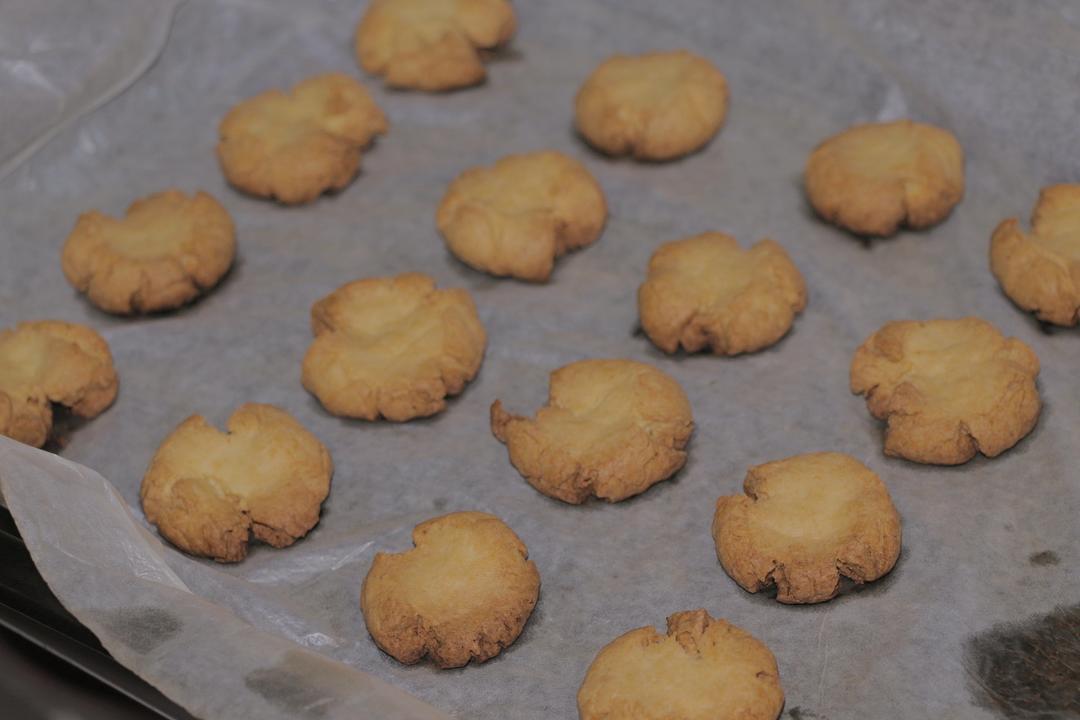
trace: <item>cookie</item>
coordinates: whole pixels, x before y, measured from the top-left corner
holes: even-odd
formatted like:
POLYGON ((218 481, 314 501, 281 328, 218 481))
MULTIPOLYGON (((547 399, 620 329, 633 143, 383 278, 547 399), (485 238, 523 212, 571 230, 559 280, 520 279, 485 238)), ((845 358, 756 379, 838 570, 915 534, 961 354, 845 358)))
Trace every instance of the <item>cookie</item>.
POLYGON ((746 475, 743 494, 719 497, 711 530, 722 567, 742 588, 752 593, 775 585, 780 603, 818 603, 838 595, 841 575, 860 584, 876 580, 889 572, 898 560, 901 544, 901 522, 885 485, 874 472, 849 455, 827 452, 801 455, 752 467, 746 475))
POLYGON ((630 360, 582 360, 563 367, 551 373, 548 403, 532 418, 510 415, 497 399, 491 408, 491 428, 496 438, 507 446, 510 461, 533 487, 544 494, 571 504, 580 504, 592 495, 614 503, 638 494, 675 473, 684 465, 687 455, 685 449, 694 428, 690 403, 677 381, 654 367, 630 360))
POLYGON ((442 91, 471 86, 482 82, 486 76, 483 60, 486 53, 508 43, 516 31, 516 18, 512 5, 505 0, 372 0, 357 28, 355 46, 357 61, 366 72, 383 77, 386 86, 427 91, 442 91))
POLYGON ((859 235, 885 237, 893 234, 903 225, 917 230, 941 223, 963 196, 965 187, 963 151, 955 136, 947 130, 908 120, 899 121, 856 125, 824 141, 811 153, 805 169, 805 190, 815 211, 825 220, 859 235))
POLYGON ((509 276, 533 282, 547 281, 556 258, 569 251, 589 245, 599 238, 607 216, 606 202, 602 190, 591 174, 577 161, 559 152, 542 151, 505 157, 492 166, 468 169, 451 183, 437 210, 437 226, 451 252, 469 266, 496 276, 509 276))
POLYGON ((721 233, 711 232, 662 244, 650 259, 646 281, 638 290, 639 317, 644 332, 656 346, 668 353, 675 353, 680 346, 688 353, 708 348, 716 355, 733 355, 760 350, 778 341, 790 330, 796 314, 805 309, 807 298, 804 280, 784 249, 772 240, 764 239, 745 251, 734 239, 721 233))
POLYGON ((1009 449, 1032 430, 1040 413, 1041 403, 1035 380, 1039 372, 1039 360, 1032 349, 1016 338, 1005 338, 992 324, 977 318, 890 322, 869 337, 855 353, 850 372, 851 391, 866 396, 867 405, 874 417, 887 421, 884 454, 923 463, 950 465, 965 463, 979 452, 992 458, 1009 449))
POLYGON ((109 347, 104 339, 92 329, 78 324, 55 321, 20 322, 14 329, 0 330, 0 434, 34 447, 42 447, 48 440, 53 427, 53 404, 63 406, 79 417, 92 419, 110 406, 116 397, 118 381, 109 347))
POLYGON ((406 273, 395 277, 358 280, 344 285, 312 306, 311 319, 314 340, 303 361, 302 385, 333 415, 370 420, 382 418, 398 422, 433 415, 445 409, 447 396, 458 395, 479 371, 486 344, 486 335, 471 295, 464 289, 437 290, 433 279, 421 273, 406 273))
POLYGON ((240 406, 227 421, 227 432, 221 432, 198 414, 187 418, 160 444, 143 479, 140 494, 146 519, 156 525, 163 536, 185 552, 223 562, 239 562, 246 557, 251 536, 277 548, 287 547, 307 534, 319 521, 321 504, 328 495, 333 466, 330 456, 324 445, 288 413, 272 405, 249 403, 240 406))
POLYGON ((668 52, 654 52, 636 56, 616 55, 601 63, 588 78, 578 92, 575 101, 575 120, 578 131, 594 148, 613 156, 629 155, 639 160, 661 161, 674 159, 698 150, 709 142, 722 127, 726 114, 728 91, 725 78, 710 61, 687 50, 668 52))
POLYGON ((123 315, 172 309, 190 302, 216 285, 228 271, 235 257, 235 232, 231 217, 219 202, 203 191, 191 196, 177 190, 169 190, 145 197, 131 204, 123 219, 115 219, 95 210, 81 215, 66 242, 61 257, 64 274, 71 285, 103 311, 123 315))
POLYGON ((518 638, 538 599, 541 580, 535 564, 529 560, 526 546, 510 528, 497 517, 482 512, 457 512, 432 519, 417 525, 412 533, 414 548, 398 554, 377 553, 361 588, 361 607, 367 629, 378 647, 402 663, 411 664, 427 657, 440 668, 460 667, 472 661, 483 662, 497 655, 518 638))
POLYGON ((1061 184, 1043 188, 1031 220, 1032 230, 1028 235, 1020 229, 1018 219, 1004 220, 993 233, 990 249, 991 269, 1007 296, 1022 309, 1033 312, 1042 321, 1064 326, 1080 324, 1080 184, 1061 184))
POLYGON ((580 720, 612 720, 616 718, 639 720, 776 720, 783 706, 784 698, 775 657, 764 644, 745 631, 721 619, 712 618, 706 610, 678 612, 667 618, 667 633, 663 636, 650 626, 638 628, 619 637, 602 649, 590 665, 577 697, 580 720))
POLYGON ((376 135, 387 133, 389 126, 383 113, 359 83, 343 73, 329 73, 308 78, 287 92, 272 90, 243 101, 232 109, 220 123, 217 154, 226 178, 233 186, 252 195, 275 199, 286 205, 310 202, 326 191, 340 190, 352 181, 360 167, 361 152, 376 135))

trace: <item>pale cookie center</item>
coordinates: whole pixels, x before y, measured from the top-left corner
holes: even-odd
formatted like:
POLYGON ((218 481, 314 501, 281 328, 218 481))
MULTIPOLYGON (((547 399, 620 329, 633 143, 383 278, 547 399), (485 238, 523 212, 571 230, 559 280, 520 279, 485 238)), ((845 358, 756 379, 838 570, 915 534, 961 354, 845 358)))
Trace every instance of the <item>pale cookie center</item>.
POLYGON ((861 176, 875 178, 890 178, 902 181, 920 179, 916 166, 917 144, 909 132, 897 133, 893 132, 879 137, 866 138, 858 142, 849 142, 842 145, 845 163, 852 171, 861 176))
POLYGON ((682 91, 688 64, 688 61, 641 61, 624 65, 615 76, 614 81, 617 85, 615 90, 621 103, 634 106, 639 109, 661 109, 671 97, 682 91))
POLYGON ((392 5, 394 14, 407 25, 413 28, 429 24, 440 23, 444 26, 454 19, 457 0, 398 0, 392 5))
POLYGON ((527 214, 539 211, 550 211, 554 203, 554 197, 558 190, 554 182, 554 174, 538 168, 530 170, 513 172, 492 172, 487 174, 474 186, 468 190, 466 195, 472 202, 490 207, 498 212, 507 215, 527 214))
POLYGON ((151 259, 175 254, 182 251, 192 234, 192 222, 183 216, 183 210, 164 213, 156 210, 131 215, 116 224, 107 234, 107 241, 114 250, 123 255, 136 259, 151 259))
POLYGON ((267 103, 248 125, 248 132, 262 139, 269 145, 270 151, 278 151, 293 145, 304 143, 313 135, 322 132, 334 133, 336 122, 348 109, 345 99, 328 96, 312 100, 302 100, 291 97, 278 97, 267 103))
POLYGON ((362 313, 349 313, 340 325, 335 323, 335 330, 341 332, 355 352, 351 354, 349 362, 364 368, 371 374, 383 376, 399 375, 432 361, 431 347, 441 348, 444 329, 438 305, 426 304, 400 307, 400 303, 388 302, 383 304, 375 301, 362 313))
POLYGON ((404 557, 398 582, 409 589, 409 602, 420 615, 441 616, 447 611, 463 615, 487 606, 490 597, 506 584, 505 569, 507 563, 515 560, 516 553, 500 547, 484 547, 468 534, 433 534, 404 557))
POLYGON ((1039 223, 1032 235, 1033 241, 1053 253, 1071 262, 1080 262, 1080 206, 1075 209, 1058 212, 1039 223))
POLYGON ((17 388, 38 384, 49 364, 50 349, 54 341, 50 338, 36 333, 19 333, 0 344, 0 387, 17 388))
POLYGON ((716 711, 735 707, 748 707, 755 703, 757 696, 755 684, 757 668, 723 654, 720 648, 705 648, 701 655, 689 653, 683 650, 674 637, 666 636, 661 640, 645 646, 618 663, 617 675, 613 671, 612 683, 621 688, 617 696, 626 700, 636 700, 654 712, 656 717, 702 717, 702 704, 716 711))
POLYGON ((702 309, 716 311, 726 306, 747 288, 753 282, 756 272, 756 260, 747 253, 711 249, 687 259, 677 265, 678 280, 698 297, 702 299, 702 309))
POLYGON ((763 493, 754 504, 750 517, 755 525, 782 540, 801 544, 828 541, 848 534, 858 515, 858 488, 852 483, 836 478, 820 477, 797 483, 774 484, 767 493, 763 493))
POLYGON ((635 406, 633 379, 624 380, 605 386, 592 386, 593 393, 580 396, 580 403, 542 409, 539 418, 558 445, 575 457, 590 453, 603 453, 609 446, 623 444, 626 439, 626 433, 640 422, 635 406))
POLYGON ((283 479, 275 469, 275 465, 280 462, 285 468, 290 459, 281 456, 283 452, 282 446, 271 439, 245 435, 229 435, 221 433, 215 442, 207 442, 201 447, 202 452, 183 475, 186 479, 199 482, 222 500, 236 499, 239 510, 246 511, 250 500, 256 497, 274 494, 283 479))
POLYGON ((1001 375, 1001 368, 995 366, 1003 362, 996 359, 992 349, 987 349, 979 339, 964 338, 956 339, 952 332, 944 335, 925 332, 912 338, 908 354, 910 367, 901 380, 913 384, 929 406, 942 408, 954 413, 965 413, 997 402, 996 387, 986 383, 1001 375))

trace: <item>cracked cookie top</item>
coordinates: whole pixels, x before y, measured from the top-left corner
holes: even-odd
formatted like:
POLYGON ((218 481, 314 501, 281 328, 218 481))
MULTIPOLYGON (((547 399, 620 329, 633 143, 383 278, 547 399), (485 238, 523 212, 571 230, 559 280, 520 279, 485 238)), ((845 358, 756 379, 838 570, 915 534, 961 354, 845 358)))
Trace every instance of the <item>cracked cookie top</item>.
POLYGON ((511 462, 533 487, 545 494, 568 503, 581 503, 592 496, 615 502, 640 493, 675 473, 686 462, 686 447, 694 427, 690 404, 680 385, 667 374, 647 364, 633 361, 592 359, 572 363, 552 373, 548 403, 531 418, 508 414, 498 399, 491 407, 491 425, 494 436, 506 445, 511 462))
POLYGON ((667 631, 665 635, 648 626, 633 630, 617 638, 599 652, 588 669, 577 696, 580 720, 608 720, 612 718, 632 718, 636 720, 776 720, 785 702, 775 658, 764 644, 741 629, 700 609, 675 613, 667 618, 667 631))
POLYGON ((322 443, 288 413, 272 405, 250 403, 240 406, 228 420, 226 433, 218 430, 197 414, 186 419, 166 438, 156 452, 143 479, 140 495, 147 520, 156 525, 163 536, 183 551, 224 562, 235 562, 245 559, 251 536, 278 548, 289 546, 318 523, 322 501, 328 496, 333 466, 329 453, 322 443))
POLYGON ((943 221, 963 196, 965 187, 963 151, 955 136, 949 131, 930 125, 904 120, 856 125, 822 142, 810 155, 805 170, 805 187, 810 203, 822 218, 859 235, 885 237, 893 234, 902 226, 920 230, 943 221))
POLYGON ((413 532, 414 549, 395 554, 377 553, 361 588, 361 605, 366 625, 377 646, 401 662, 411 664, 427 656, 440 668, 459 667, 471 661, 482 662, 496 655, 518 638, 538 599, 541 577, 522 540, 499 518, 482 512, 458 512, 434 518, 416 526, 413 532))
POLYGON ((480 369, 487 339, 471 295, 464 289, 437 290, 433 278, 420 273, 406 273, 395 277, 364 279, 346 284, 312 306, 311 322, 315 339, 304 358, 302 380, 305 388, 315 395, 329 412, 341 416, 372 420, 384 418, 398 422, 433 415, 445 409, 447 396, 459 394, 480 369))
POLYGON ((832 599, 839 591, 841 574, 859 583, 874 581, 891 570, 900 554, 901 522, 885 486, 875 473, 854 458, 842 453, 812 453, 751 467, 746 476, 743 494, 720 497, 717 503, 712 529, 718 557, 726 572, 742 587, 751 593, 776 585, 778 601, 785 603, 814 603, 832 599))
POLYGON ((992 324, 977 318, 889 322, 867 339, 855 352, 849 377, 852 391, 863 395, 873 416, 886 422, 884 453, 922 463, 954 465, 966 462, 979 452, 993 458, 1016 444, 1034 428, 1042 406, 1035 380, 1039 372, 1039 361, 1033 350, 1020 340, 1003 336, 992 324))

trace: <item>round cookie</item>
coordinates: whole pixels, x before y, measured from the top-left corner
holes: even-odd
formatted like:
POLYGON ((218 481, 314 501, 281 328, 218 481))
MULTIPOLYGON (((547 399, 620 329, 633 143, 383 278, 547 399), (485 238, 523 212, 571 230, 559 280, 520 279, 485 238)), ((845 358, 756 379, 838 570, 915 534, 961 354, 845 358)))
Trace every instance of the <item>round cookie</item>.
POLYGON ((20 322, 14 329, 0 330, 0 434, 34 447, 42 447, 48 440, 53 428, 53 404, 64 406, 81 418, 93 418, 110 406, 116 397, 118 382, 109 348, 105 340, 93 329, 78 324, 55 321, 20 322))
POLYGON ((497 655, 518 638, 538 599, 541 580, 535 564, 528 559, 527 548, 513 531, 497 517, 482 512, 457 512, 432 519, 415 526, 412 537, 415 548, 399 554, 377 553, 361 588, 361 607, 367 629, 378 647, 399 661, 410 665, 428 656, 439 668, 461 667, 471 661, 483 662, 497 655))
POLYGON ((760 350, 778 341, 790 330, 796 314, 805 308, 807 300, 805 282, 785 250, 772 240, 764 239, 745 251, 732 237, 719 233, 711 232, 662 244, 650 259, 646 281, 638 290, 639 317, 644 332, 656 346, 668 353, 675 353, 680 346, 688 353, 708 348, 716 355, 733 355, 760 350))
POLYGON ((575 120, 577 129, 592 146, 610 156, 630 155, 639 160, 661 161, 674 159, 695 151, 706 145, 722 126, 726 115, 728 91, 725 78, 709 60, 687 51, 655 52, 635 56, 615 55, 600 64, 587 79, 576 95, 575 120))
POLYGON ((610 720, 616 718, 639 720, 776 720, 783 706, 784 698, 775 657, 764 644, 745 631, 721 619, 714 619, 703 609, 676 613, 667 618, 667 632, 665 636, 648 626, 633 630, 617 638, 600 651, 590 666, 577 696, 580 720, 610 720))
POLYGON ((516 18, 512 5, 505 0, 372 0, 357 28, 355 46, 357 61, 366 72, 382 76, 387 86, 428 91, 444 91, 478 84, 485 79, 484 54, 509 42, 516 30, 516 18))
POLYGON ((571 504, 580 504, 592 495, 614 503, 638 494, 675 473, 686 463, 686 446, 694 428, 690 402, 676 380, 652 366, 629 360, 583 360, 564 366, 551 374, 548 403, 532 418, 510 415, 497 399, 491 408, 491 425, 494 436, 506 445, 512 465, 541 493, 571 504))
POLYGON ((900 321, 887 323, 859 347, 852 362, 850 378, 852 392, 866 396, 867 405, 873 416, 887 422, 884 453, 917 462, 948 465, 966 463, 978 452, 993 458, 1013 446, 1033 429, 1042 407, 1035 380, 1039 372, 1039 360, 1031 348, 1016 338, 1005 338, 992 324, 977 318, 900 321))
POLYGON ((338 190, 349 184, 359 170, 362 149, 377 135, 387 132, 389 125, 384 115, 361 85, 343 73, 329 73, 308 78, 287 92, 272 90, 243 101, 230 110, 220 124, 217 154, 227 180, 238 189, 253 195, 275 199, 286 204, 308 203, 329 190, 338 190))
POLYGON ((554 150, 506 156, 492 166, 468 169, 451 183, 437 210, 436 223, 450 251, 469 266, 496 276, 510 276, 529 281, 540 282, 548 280, 556 258, 569 251, 589 245, 599 237, 607 216, 606 201, 600 186, 586 168, 574 159, 554 150))
POLYGON ((359 280, 346 284, 312 306, 311 319, 314 340, 303 361, 302 384, 334 415, 371 420, 382 418, 398 422, 433 415, 445 409, 447 396, 458 395, 481 368, 487 338, 471 295, 464 289, 437 290, 433 279, 421 273, 407 273, 395 277, 359 280))
POLYGON ((814 603, 829 600, 839 593, 841 574, 860 584, 878 579, 890 571, 899 557, 901 542, 901 522, 884 483, 869 468, 847 454, 837 453, 810 453, 755 466, 745 475, 744 494, 720 497, 717 503, 712 528, 717 555, 725 571, 744 589, 753 593, 775 584, 779 603, 814 603))
POLYGON ((197 414, 186 419, 160 444, 143 479, 140 494, 146 520, 156 525, 163 536, 185 552, 224 562, 236 562, 245 559, 251 536, 278 548, 287 547, 303 536, 319 521, 321 504, 328 495, 334 465, 325 446, 288 413, 272 405, 249 403, 240 406, 227 421, 227 432, 221 432, 197 414))
POLYGON ((907 120, 856 125, 822 142, 810 155, 805 170, 805 188, 811 205, 823 219, 859 235, 884 237, 894 234, 902 224, 914 229, 928 228, 944 220, 963 196, 965 187, 963 151, 955 136, 947 130, 907 120))
POLYGON ((123 219, 114 219, 95 210, 81 215, 66 242, 61 255, 63 271, 70 284, 100 309, 114 314, 131 314, 167 310, 186 304, 216 285, 231 267, 235 256, 235 232, 231 217, 219 202, 203 191, 191 196, 176 190, 168 190, 139 199, 129 207, 123 219))
POLYGON ((1047 187, 1042 190, 1031 220, 1032 232, 1025 235, 1016 219, 1005 220, 996 228, 991 239, 990 254, 991 269, 1007 296, 1022 309, 1033 312, 1042 321, 1064 326, 1080 324, 1080 184, 1060 184, 1047 187))

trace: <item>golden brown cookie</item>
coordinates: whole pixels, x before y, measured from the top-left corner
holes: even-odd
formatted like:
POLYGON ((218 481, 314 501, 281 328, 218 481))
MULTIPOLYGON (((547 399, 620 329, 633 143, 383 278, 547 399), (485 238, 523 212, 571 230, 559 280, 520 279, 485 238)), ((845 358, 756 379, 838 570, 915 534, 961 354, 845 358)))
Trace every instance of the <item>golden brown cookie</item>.
POLYGON ((131 314, 171 309, 189 302, 215 286, 228 271, 235 257, 235 233, 231 217, 219 202, 203 191, 191 196, 176 190, 169 190, 145 197, 132 203, 123 219, 115 219, 94 210, 80 216, 62 251, 62 267, 68 282, 100 309, 117 314, 131 314))
POLYGON ((839 593, 841 574, 860 584, 873 581, 890 572, 898 558, 901 545, 901 522, 885 485, 875 473, 851 456, 842 453, 828 452, 801 455, 752 467, 746 475, 743 494, 720 497, 717 503, 712 528, 717 555, 725 571, 744 589, 753 593, 775 584, 779 603, 814 603, 829 600, 839 593))
POLYGON ((539 596, 540 578, 535 564, 529 560, 526 546, 510 528, 497 517, 481 512, 456 512, 426 521, 413 528, 413 549, 397 554, 377 553, 361 588, 361 607, 368 630, 378 647, 399 661, 410 665, 427 656, 440 668, 460 667, 471 661, 483 662, 497 655, 516 640, 532 612, 539 596))
POLYGON ((745 251, 733 238, 721 233, 712 232, 662 244, 649 260, 647 279, 637 292, 641 326, 653 343, 666 352, 673 353, 681 346, 686 352, 696 352, 707 347, 717 355, 733 355, 760 350, 776 342, 788 332, 796 314, 805 308, 807 299, 804 280, 784 249, 772 240, 764 239, 745 251))
POLYGON ((1058 325, 1071 326, 1080 323, 1080 184, 1060 184, 1047 187, 1042 190, 1031 220, 1032 230, 1030 234, 1023 233, 1016 218, 1003 221, 993 233, 990 250, 991 269, 1007 296, 1021 308, 1035 313, 1040 320, 1058 325))
POLYGON ((445 409, 446 397, 459 394, 480 369, 487 339, 471 295, 464 289, 437 290, 433 279, 421 273, 406 273, 395 277, 358 280, 344 285, 312 306, 311 319, 315 339, 303 360, 303 386, 317 397, 329 412, 341 416, 372 420, 382 417, 396 422, 433 415, 445 409))
POLYGON ((53 404, 64 406, 81 418, 93 418, 110 406, 117 395, 118 382, 109 348, 105 340, 91 328, 76 324, 56 321, 21 322, 14 329, 0 330, 0 434, 35 447, 42 447, 49 438, 53 425, 53 404))
POLYGON ((506 156, 492 166, 468 169, 451 183, 437 210, 437 225, 452 253, 471 267, 498 276, 510 276, 534 282, 546 281, 551 273, 555 259, 565 253, 591 244, 599 237, 607 216, 606 201, 600 186, 586 168, 574 159, 554 150, 506 156))
POLYGON ((382 76, 387 86, 428 91, 442 91, 479 84, 487 77, 483 63, 485 53, 509 42, 516 30, 516 18, 512 5, 505 0, 372 0, 357 28, 355 46, 357 59, 364 71, 382 76))
POLYGON ((319 521, 321 504, 328 495, 334 465, 325 446, 288 413, 272 405, 249 403, 240 406, 227 421, 227 432, 221 432, 198 414, 185 419, 160 445, 141 483, 141 501, 147 520, 156 525, 163 536, 183 551, 223 562, 239 562, 246 557, 250 535, 277 548, 287 547, 308 533, 319 521))
POLYGON ((217 154, 226 177, 233 186, 253 195, 275 199, 286 204, 307 203, 328 190, 338 190, 349 184, 359 170, 362 149, 377 135, 387 132, 389 125, 383 113, 357 81, 343 73, 329 73, 308 78, 287 92, 272 90, 248 99, 233 107, 221 122, 217 154))
POLYGON ((811 153, 805 169, 805 187, 811 205, 823 219, 860 235, 885 237, 894 234, 901 225, 916 229, 927 228, 944 220, 963 196, 965 187, 963 151, 954 135, 947 130, 907 120, 856 125, 824 141, 811 153))
POLYGON ((784 698, 775 657, 764 644, 745 631, 721 619, 714 619, 703 609, 676 613, 667 618, 667 635, 662 635, 649 626, 633 630, 617 638, 599 652, 587 672, 577 697, 579 717, 583 720, 776 720, 783 706, 784 698))
POLYGON ((700 149, 720 130, 726 115, 728 90, 725 78, 709 60, 684 50, 668 52, 654 52, 636 56, 615 55, 600 64, 588 78, 578 92, 575 102, 575 120, 577 129, 592 146, 609 155, 630 155, 639 160, 670 160, 700 149))
POLYGON ((889 322, 871 336, 855 352, 850 375, 852 392, 866 396, 867 405, 874 417, 887 421, 884 453, 917 462, 950 465, 965 463, 978 452, 993 458, 1013 446, 1033 429, 1040 413, 1041 403, 1035 380, 1039 372, 1039 360, 1032 349, 1016 338, 1005 338, 992 324, 977 318, 889 322))
POLYGON ((511 462, 536 490, 565 502, 579 504, 593 495, 613 503, 638 494, 675 473, 686 462, 686 446, 694 428, 690 404, 684 392, 673 378, 652 366, 629 360, 582 360, 552 372, 548 403, 532 418, 510 415, 497 399, 491 408, 491 425, 494 436, 506 445, 511 462))

